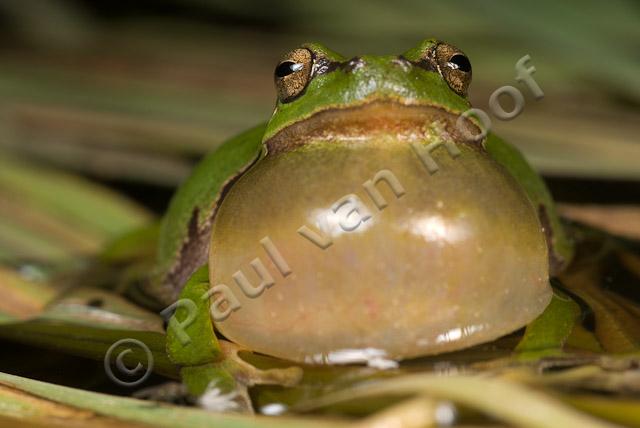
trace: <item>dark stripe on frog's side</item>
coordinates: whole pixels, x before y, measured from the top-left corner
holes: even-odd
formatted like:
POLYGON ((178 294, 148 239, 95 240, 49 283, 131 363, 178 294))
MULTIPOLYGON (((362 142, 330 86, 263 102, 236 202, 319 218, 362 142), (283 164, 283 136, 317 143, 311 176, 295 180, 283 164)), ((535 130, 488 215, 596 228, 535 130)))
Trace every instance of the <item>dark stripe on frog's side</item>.
POLYGON ((219 205, 227 191, 240 176, 256 162, 262 149, 261 141, 267 124, 261 124, 227 141, 205 157, 194 169, 192 174, 176 192, 163 219, 159 240, 157 270, 152 281, 145 285, 147 293, 157 297, 163 304, 167 305, 174 302, 187 279, 193 272, 207 261, 211 227, 219 205))
POLYGON ((172 300, 176 300, 183 286, 192 274, 199 268, 207 263, 211 234, 212 225, 219 207, 225 196, 234 184, 257 160, 260 156, 256 156, 253 160, 240 170, 235 175, 224 182, 213 204, 213 208, 206 218, 203 224, 199 224, 200 210, 196 207, 193 211, 189 225, 187 238, 180 249, 178 261, 173 268, 168 274, 166 280, 168 285, 172 287, 172 300))
POLYGON ((553 229, 546 206, 542 204, 538 204, 538 216, 544 232, 549 251, 548 255, 549 259, 549 267, 550 275, 553 276, 559 274, 568 262, 559 254, 555 251, 554 236, 553 229))
POLYGON ((565 230, 556 211, 553 199, 543 179, 538 175, 518 149, 490 132, 484 143, 487 152, 515 178, 524 189, 537 212, 541 226, 545 232, 549 254, 550 275, 556 275, 567 267, 573 256, 573 243, 565 230))

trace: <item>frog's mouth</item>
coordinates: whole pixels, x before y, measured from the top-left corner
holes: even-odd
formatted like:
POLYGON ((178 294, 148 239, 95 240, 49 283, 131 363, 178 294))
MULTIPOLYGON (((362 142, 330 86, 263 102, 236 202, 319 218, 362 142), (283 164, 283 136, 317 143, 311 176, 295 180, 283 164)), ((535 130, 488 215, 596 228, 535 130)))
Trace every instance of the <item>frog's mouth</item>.
POLYGON ((483 139, 476 139, 472 137, 481 134, 480 128, 471 120, 438 107, 426 105, 406 105, 390 100, 376 100, 361 105, 343 108, 335 108, 321 111, 301 121, 282 129, 272 137, 264 141, 266 155, 276 155, 318 141, 337 140, 357 142, 367 136, 378 134, 395 135, 398 139, 410 141, 433 132, 433 126, 438 126, 439 131, 448 133, 455 141, 468 144, 479 149, 483 148, 483 139))

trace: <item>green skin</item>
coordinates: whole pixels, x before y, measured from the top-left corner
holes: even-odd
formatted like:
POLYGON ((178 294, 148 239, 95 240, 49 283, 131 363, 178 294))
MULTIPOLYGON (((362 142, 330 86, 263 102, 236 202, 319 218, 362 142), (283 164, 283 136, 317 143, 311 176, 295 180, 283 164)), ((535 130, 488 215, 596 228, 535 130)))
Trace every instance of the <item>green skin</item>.
MULTIPOLYGON (((193 174, 176 193, 164 218, 160 234, 157 278, 147 292, 168 306, 179 297, 196 299, 208 288, 206 272, 202 269, 186 282, 190 274, 206 263, 206 249, 202 255, 203 245, 208 245, 212 221, 225 189, 254 162, 259 162, 266 153, 265 142, 281 131, 322 111, 344 109, 380 100, 396 102, 405 105, 433 106, 458 115, 471 108, 469 101, 452 90, 441 74, 419 67, 400 67, 389 62, 390 56, 360 56, 365 65, 359 73, 347 73, 340 69, 313 77, 301 95, 286 104, 278 100, 272 119, 265 125, 260 125, 228 141, 206 157, 196 168, 193 174)), ((539 212, 541 224, 545 227, 553 274, 557 273, 567 265, 572 255, 572 247, 562 228, 550 195, 543 181, 515 148, 490 132, 482 143, 489 155, 509 172, 521 186, 539 212)), ((185 330, 191 340, 187 346, 182 343, 170 327, 167 340, 169 356, 175 364, 182 367, 183 377, 193 393, 202 392, 206 384, 202 379, 212 379, 212 367, 218 367, 223 358, 223 352, 217 342, 207 305, 201 304, 197 318, 185 330)), ((415 63, 438 42, 432 38, 401 54, 402 58, 415 63)), ((303 46, 313 52, 316 57, 323 57, 332 62, 344 63, 348 59, 314 42, 303 46)), ((188 315, 185 308, 179 308, 171 322, 178 323, 188 315)))

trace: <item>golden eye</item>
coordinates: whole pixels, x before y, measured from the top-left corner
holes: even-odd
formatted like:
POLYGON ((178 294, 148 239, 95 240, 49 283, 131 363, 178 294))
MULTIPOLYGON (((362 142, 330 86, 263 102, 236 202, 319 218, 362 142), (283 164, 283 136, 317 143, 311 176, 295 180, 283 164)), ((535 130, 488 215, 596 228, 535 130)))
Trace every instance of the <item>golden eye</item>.
POLYGON ((451 89, 461 96, 466 96, 468 88, 472 78, 472 69, 471 64, 468 58, 463 52, 451 45, 440 43, 435 49, 435 58, 438 70, 445 80, 451 89))
POLYGON ((311 74, 313 62, 313 55, 308 49, 302 48, 298 48, 285 55, 281 61, 276 67, 274 73, 275 84, 280 101, 284 103, 291 101, 303 93, 307 85, 311 79, 311 74))

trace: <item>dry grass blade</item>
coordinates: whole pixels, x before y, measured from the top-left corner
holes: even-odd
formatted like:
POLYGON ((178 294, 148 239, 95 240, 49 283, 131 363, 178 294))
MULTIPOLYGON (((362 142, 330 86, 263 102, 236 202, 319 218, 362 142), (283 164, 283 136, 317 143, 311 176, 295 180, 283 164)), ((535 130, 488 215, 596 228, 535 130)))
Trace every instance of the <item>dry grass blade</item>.
POLYGON ((604 230, 612 234, 623 237, 640 240, 640 206, 634 205, 616 205, 616 206, 564 204, 559 204, 559 210, 560 214, 569 219, 586 224, 590 226, 604 230))
POLYGON ((33 260, 43 260, 49 263, 75 259, 80 255, 92 254, 109 241, 122 234, 147 223, 152 219, 152 215, 139 205, 112 191, 82 178, 58 171, 43 168, 5 156, 0 156, 0 257, 6 260, 18 261, 22 259, 33 260))
POLYGON ((438 399, 451 401, 473 409, 514 426, 530 428, 610 428, 614 426, 581 413, 546 394, 517 383, 495 378, 472 376, 442 376, 430 374, 416 374, 374 383, 369 383, 310 401, 296 409, 302 411, 316 409, 340 402, 360 398, 369 398, 382 395, 425 394, 438 399))
POLYGON ((622 305, 614 292, 601 288, 600 283, 602 276, 602 266, 592 264, 573 269, 562 275, 563 284, 587 303, 594 313, 595 319, 595 335, 605 351, 612 353, 627 353, 640 351, 640 320, 634 310, 629 310, 629 307, 636 308, 635 304, 631 302, 626 302, 622 305))
POLYGON ((13 417, 19 420, 34 421, 41 421, 43 416, 60 417, 71 422, 81 417, 88 418, 83 426, 92 427, 90 417, 94 415, 120 421, 121 426, 149 425, 159 427, 182 428, 202 428, 207 427, 226 428, 338 428, 347 425, 336 422, 326 422, 289 418, 271 418, 251 417, 226 414, 217 414, 194 408, 189 408, 89 392, 55 385, 6 374, 0 372, 0 396, 11 393, 16 402, 11 408, 13 417), (40 410, 40 414, 34 414, 34 405, 40 410))
POLYGON ((2 404, 2 417, 0 417, 0 427, 11 427, 15 426, 28 427, 53 427, 78 428, 82 427, 101 428, 113 428, 120 427, 125 428, 146 427, 150 425, 133 423, 125 423, 121 420, 104 416, 100 416, 93 412, 58 403, 31 395, 18 389, 0 384, 0 400, 2 404))
POLYGON ((5 267, 0 266, 0 324, 18 322, 38 316, 58 293, 56 289, 46 282, 29 280, 19 273, 5 267))
POLYGON ((448 426, 452 424, 455 418, 455 409, 451 403, 438 401, 426 396, 420 396, 407 400, 375 414, 356 424, 356 428, 423 428, 441 426, 448 426))

